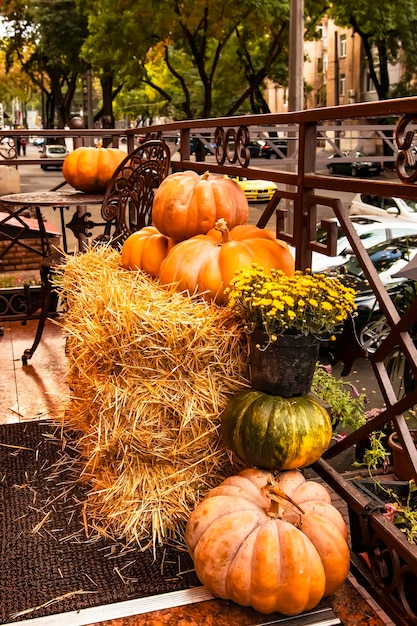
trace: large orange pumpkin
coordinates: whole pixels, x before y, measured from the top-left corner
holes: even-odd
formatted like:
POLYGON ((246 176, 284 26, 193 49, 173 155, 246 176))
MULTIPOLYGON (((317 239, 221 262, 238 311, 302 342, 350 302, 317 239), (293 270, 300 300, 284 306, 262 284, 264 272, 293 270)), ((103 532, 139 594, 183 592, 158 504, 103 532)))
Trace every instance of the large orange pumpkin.
POLYGON ((130 235, 123 244, 121 252, 122 260, 122 266, 127 269, 137 270, 140 269, 154 277, 159 276, 160 266, 170 250, 175 244, 174 240, 162 234, 153 226, 147 226, 130 235))
POLYGON ((152 214, 153 223, 161 233, 171 237, 177 241, 185 240, 199 234, 204 234, 213 228, 218 219, 224 218, 230 228, 247 223, 249 212, 248 202, 242 189, 237 183, 229 178, 211 174, 207 172, 201 176, 193 171, 185 171, 172 174, 165 178, 155 193, 152 214))
POLYGON ((202 293, 207 300, 214 300, 221 305, 228 301, 224 291, 237 271, 243 267, 249 267, 255 262, 262 266, 266 271, 273 268, 284 271, 288 275, 294 275, 294 259, 286 243, 277 239, 272 232, 249 225, 236 226, 229 231, 224 220, 219 220, 214 228, 205 235, 199 235, 177 244, 162 263, 159 277, 162 285, 177 284, 177 290, 192 293, 202 293))
POLYGON ((76 189, 89 194, 97 194, 104 193, 116 169, 126 156, 126 152, 115 148, 89 147, 79 147, 67 155, 63 164, 62 173, 65 180, 76 189))
POLYGON ((246 469, 238 475, 227 478, 217 487, 211 490, 190 515, 185 532, 186 544, 193 559, 197 575, 206 588, 216 597, 232 600, 243 606, 250 606, 262 613, 268 614, 276 611, 286 615, 295 615, 315 607, 323 597, 332 594, 343 584, 349 572, 350 554, 347 542, 347 527, 340 513, 331 503, 330 495, 324 486, 313 481, 306 481, 301 472, 296 470, 279 473, 276 479, 266 470, 246 469))

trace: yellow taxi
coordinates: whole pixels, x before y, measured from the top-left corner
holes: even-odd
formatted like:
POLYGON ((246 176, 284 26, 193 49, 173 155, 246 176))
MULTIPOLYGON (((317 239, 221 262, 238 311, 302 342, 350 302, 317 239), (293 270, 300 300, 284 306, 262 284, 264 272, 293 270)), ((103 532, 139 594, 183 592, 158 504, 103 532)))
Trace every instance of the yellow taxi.
POLYGON ((248 202, 268 202, 273 196, 278 187, 274 182, 269 181, 248 179, 247 177, 239 176, 234 177, 233 176, 229 177, 237 182, 245 193, 248 202))

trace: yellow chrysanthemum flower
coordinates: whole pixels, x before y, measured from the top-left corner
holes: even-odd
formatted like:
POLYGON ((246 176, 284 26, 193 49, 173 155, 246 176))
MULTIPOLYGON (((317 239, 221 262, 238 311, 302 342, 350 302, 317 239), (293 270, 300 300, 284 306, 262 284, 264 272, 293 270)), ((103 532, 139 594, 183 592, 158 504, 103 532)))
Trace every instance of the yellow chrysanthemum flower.
POLYGON ((285 275, 282 271, 273 269, 267 272, 255 263, 251 268, 242 268, 234 277, 225 292, 228 296, 228 306, 241 318, 249 332, 255 328, 267 329, 270 341, 275 341, 278 336, 289 329, 302 334, 329 335, 339 329, 348 315, 356 310, 354 289, 345 286, 337 279, 324 275, 298 271, 291 277, 285 275))

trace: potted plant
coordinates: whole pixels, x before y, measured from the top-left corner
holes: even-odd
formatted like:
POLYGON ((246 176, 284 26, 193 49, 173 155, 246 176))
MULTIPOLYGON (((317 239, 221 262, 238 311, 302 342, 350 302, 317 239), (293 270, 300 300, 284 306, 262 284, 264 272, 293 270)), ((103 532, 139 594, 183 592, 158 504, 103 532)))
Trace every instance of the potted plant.
MULTIPOLYGON (((394 432, 389 436, 388 443, 392 451, 393 462, 397 479, 408 481, 414 478, 414 474, 413 469, 409 458, 405 452, 396 432, 394 432)), ((417 429, 410 429, 410 433, 415 445, 417 446, 417 429)))
MULTIPOLYGON (((389 475, 385 476, 391 463, 390 457, 386 447, 386 435, 383 430, 371 433, 368 447, 364 453, 362 462, 356 461, 353 465, 366 467, 368 472, 368 478, 355 478, 352 483, 385 511, 383 515, 403 532, 410 543, 417 543, 417 486, 411 475, 407 480, 402 473, 398 474, 397 460, 393 453, 394 466, 397 474, 394 481, 389 475), (374 470, 382 470, 382 474, 374 474, 374 470)), ((388 437, 388 442, 394 438, 393 433, 388 437)), ((405 475, 409 474, 410 468, 406 467, 405 475)))
POLYGON ((417 544, 417 487, 414 480, 408 481, 389 481, 379 480, 371 474, 369 479, 354 479, 353 484, 373 502, 379 506, 383 512, 383 516, 396 526, 406 537, 409 542, 413 544, 417 544))
POLYGON ((368 400, 365 394, 360 393, 354 385, 334 376, 330 365, 317 364, 314 374, 312 384, 312 391, 328 405, 333 428, 334 429, 339 425, 343 428, 350 428, 354 431, 367 422, 367 414, 365 406, 368 400))
POLYGON ((341 331, 346 318, 356 309, 354 290, 343 285, 338 279, 321 274, 297 271, 291 277, 278 270, 267 270, 256 264, 246 268, 242 268, 230 282, 230 287, 226 290, 228 297, 228 305, 242 321, 249 336, 250 374, 252 386, 257 389, 286 397, 305 395, 310 392, 312 380, 318 356, 320 340, 328 339, 336 332, 341 331))

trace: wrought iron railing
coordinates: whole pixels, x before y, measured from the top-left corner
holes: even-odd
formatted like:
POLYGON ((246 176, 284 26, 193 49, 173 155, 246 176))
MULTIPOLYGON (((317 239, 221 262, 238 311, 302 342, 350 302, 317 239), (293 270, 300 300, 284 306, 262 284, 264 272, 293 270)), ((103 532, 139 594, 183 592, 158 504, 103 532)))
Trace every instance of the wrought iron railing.
MULTIPOLYGON (((68 131, 43 131, 38 134, 59 137, 73 137, 75 146, 105 135, 106 143, 117 147, 125 136, 128 152, 136 145, 139 135, 162 138, 172 147, 172 169, 192 169, 200 173, 208 170, 219 173, 273 181, 279 185, 277 191, 260 216, 257 226, 266 227, 274 218, 276 235, 296 248, 296 268, 303 269, 311 267, 312 251, 334 256, 336 232, 330 220, 322 222, 328 233, 326 245, 316 241, 317 219, 323 209, 337 217, 363 270, 391 330, 374 353, 367 355, 385 401, 385 409, 359 429, 333 445, 313 468, 347 503, 357 522, 352 527, 352 568, 397 624, 417 624, 417 546, 408 542, 402 533, 382 515, 382 511, 333 468, 331 460, 388 423, 393 424, 414 468, 414 478, 417 479, 417 453, 404 415, 417 404, 417 387, 400 397, 395 390, 386 367, 386 359, 394 346, 401 352, 414 380, 417 381, 417 350, 409 333, 417 321, 417 300, 402 316, 397 310, 372 263, 339 196, 341 192, 365 193, 379 196, 417 199, 414 141, 417 105, 417 97, 373 103, 367 103, 280 114, 242 116, 168 123, 140 129, 113 131, 73 129, 68 131), (347 161, 343 150, 361 148, 372 155, 365 158, 393 170, 393 176, 371 179, 331 176, 326 168, 327 158, 326 147, 340 154, 336 161, 347 161), (286 156, 271 163, 250 158, 250 142, 260 138, 273 146, 273 138, 287 139, 286 156), (201 161, 191 154, 190 138, 195 148, 201 146, 201 161)), ((32 131, 0 131, 1 164, 19 166, 21 160, 10 148, 16 135, 30 135, 32 131)), ((25 160, 40 164, 40 159, 25 160)))

